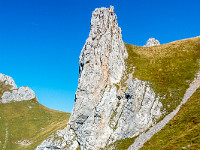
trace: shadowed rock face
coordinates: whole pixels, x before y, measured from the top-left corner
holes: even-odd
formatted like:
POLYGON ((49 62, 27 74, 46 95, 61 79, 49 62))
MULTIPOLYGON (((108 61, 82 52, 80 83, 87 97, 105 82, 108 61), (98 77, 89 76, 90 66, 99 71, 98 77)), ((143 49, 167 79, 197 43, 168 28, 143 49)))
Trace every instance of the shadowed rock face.
POLYGON ((149 38, 145 45, 143 46, 146 47, 150 47, 160 45, 160 43, 157 39, 153 38, 149 38))
POLYGON ((8 103, 14 101, 21 101, 34 99, 36 97, 34 91, 30 89, 30 88, 26 86, 18 88, 17 87, 17 86, 12 78, 6 75, 2 74, 0 74, 1 90, 2 91, 3 91, 2 95, 0 99, 0 103, 8 103), (7 86, 6 92, 5 89, 2 88, 4 88, 3 85, 6 86, 7 86))

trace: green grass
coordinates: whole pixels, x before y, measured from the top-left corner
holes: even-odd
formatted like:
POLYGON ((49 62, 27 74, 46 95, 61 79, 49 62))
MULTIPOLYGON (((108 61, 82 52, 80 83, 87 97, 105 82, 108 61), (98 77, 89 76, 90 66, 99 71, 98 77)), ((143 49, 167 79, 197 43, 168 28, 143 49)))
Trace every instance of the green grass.
POLYGON ((200 87, 186 103, 182 106, 180 110, 177 114, 163 129, 153 136, 150 140, 146 142, 141 150, 161 150, 161 149, 165 150, 169 150, 176 149, 176 150, 185 148, 195 150, 200 149, 200 97, 200 87))
POLYGON ((128 148, 132 143, 133 145, 133 143, 136 138, 137 137, 132 137, 134 138, 128 138, 120 140, 118 140, 115 142, 109 145, 104 148, 106 150, 112 147, 113 149, 114 150, 124 150, 128 149, 128 148))
POLYGON ((0 141, 1 141, 0 145, 0 149, 3 149, 3 146, 6 145, 6 149, 9 150, 32 150, 50 135, 59 129, 63 129, 67 124, 70 114, 68 113, 52 110, 43 106, 35 99, 28 101, 15 102, 4 104, 0 104, 0 141), (24 140, 28 140, 32 143, 28 146, 24 146, 18 143, 18 141, 22 141, 24 140), (5 145, 6 129, 7 127, 8 135, 7 137, 8 139, 5 145))
POLYGON ((125 44, 129 55, 126 61, 127 70, 121 82, 122 87, 127 78, 129 73, 133 72, 133 67, 135 67, 135 71, 133 77, 141 80, 148 81, 155 92, 158 96, 165 97, 165 99, 161 99, 163 106, 166 110, 166 114, 167 114, 173 111, 181 101, 184 94, 189 85, 193 80, 196 74, 199 69, 199 65, 198 61, 200 61, 200 37, 194 38, 172 42, 170 43, 152 47, 141 47, 128 44, 125 44))

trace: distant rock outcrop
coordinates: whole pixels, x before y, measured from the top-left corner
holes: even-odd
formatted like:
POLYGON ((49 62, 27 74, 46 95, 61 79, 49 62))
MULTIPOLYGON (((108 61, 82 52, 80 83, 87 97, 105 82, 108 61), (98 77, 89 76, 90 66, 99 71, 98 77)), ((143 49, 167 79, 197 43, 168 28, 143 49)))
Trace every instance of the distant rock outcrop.
POLYGON ((149 38, 145 45, 143 46, 146 47, 150 47, 160 45, 160 43, 157 39, 153 38, 149 38))
POLYGON ((1 82, 0 89, 1 96, 0 99, 0 103, 8 103, 14 101, 21 101, 34 99, 36 97, 34 91, 30 89, 30 88, 26 86, 18 88, 17 87, 17 86, 12 78, 6 75, 2 74, 0 74, 0 84, 1 82))

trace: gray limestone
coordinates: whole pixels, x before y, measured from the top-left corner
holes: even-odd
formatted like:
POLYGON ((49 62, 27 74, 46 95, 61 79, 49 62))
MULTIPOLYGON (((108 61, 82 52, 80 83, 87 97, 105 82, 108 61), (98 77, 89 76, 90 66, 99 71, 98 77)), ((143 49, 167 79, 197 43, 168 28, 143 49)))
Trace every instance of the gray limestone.
POLYGON ((105 147, 108 144, 120 139, 131 137, 137 135, 147 129, 154 124, 154 119, 158 119, 162 114, 161 109, 163 104, 159 102, 159 97, 156 97, 154 92, 146 82, 136 79, 133 82, 131 73, 129 79, 125 82, 129 85, 127 91, 118 91, 116 84, 118 85, 126 68, 124 59, 125 60, 128 56, 125 46, 122 40, 121 29, 118 27, 117 18, 114 12, 114 8, 112 6, 109 8, 97 8, 92 14, 91 24, 89 37, 86 42, 81 52, 79 60, 79 73, 78 88, 76 94, 75 104, 68 125, 70 127, 62 131, 62 137, 71 135, 70 131, 71 129, 77 138, 70 139, 68 138, 60 138, 59 140, 55 140, 55 134, 51 136, 36 148, 39 150, 47 146, 56 146, 65 149, 71 149, 70 146, 59 144, 60 143, 66 143, 66 140, 72 142, 79 142, 81 149, 92 150, 98 150, 105 147))
POLYGON ((192 95, 200 86, 200 70, 197 74, 196 78, 194 80, 190 85, 190 86, 185 93, 181 103, 175 110, 166 116, 165 117, 165 118, 158 123, 152 127, 146 132, 144 132, 137 137, 134 142, 128 149, 129 150, 137 150, 141 148, 145 142, 147 142, 151 137, 162 129, 173 117, 177 114, 181 107, 192 95))
POLYGON ((13 101, 21 101, 34 99, 36 97, 34 91, 28 87, 20 87, 20 88, 10 91, 5 91, 3 94, 1 101, 3 103, 7 103, 13 101))
POLYGON ((110 140, 108 144, 110 144, 117 140, 133 137, 146 130, 151 126, 154 125, 154 121, 155 119, 159 119, 162 115, 161 108, 162 108, 162 104, 163 103, 159 102, 159 97, 156 97, 154 91, 150 87, 147 82, 142 81, 137 79, 134 79, 127 89, 121 104, 123 106, 118 108, 116 116, 113 120, 115 121, 115 130, 112 134, 110 138, 110 140), (118 117, 117 118, 119 112, 120 117, 118 117))
MULTIPOLYGON (((0 74, 0 82, 2 82, 6 85, 12 86, 7 89, 9 90, 3 92, 1 97, 0 99, 0 103, 8 103, 14 101, 19 101, 30 100, 36 98, 35 94, 33 90, 26 86, 18 88, 17 87, 17 86, 12 78, 6 75, 2 74, 0 74)), ((2 89, 1 89, 2 91, 4 90, 2 89)), ((1 88, 3 88, 2 86, 1 88)))
POLYGON ((160 45, 160 43, 157 39, 153 38, 149 38, 145 45, 143 46, 146 47, 150 47, 160 45))
MULTIPOLYGON (((115 101, 116 97, 113 93, 110 92, 106 94, 105 91, 108 91, 108 86, 120 82, 123 72, 125 69, 125 64, 124 60, 128 55, 124 44, 122 40, 121 30, 118 26, 117 17, 114 12, 114 7, 111 6, 110 8, 100 8, 96 9, 92 14, 92 16, 89 36, 83 48, 79 59, 80 69, 78 87, 76 94, 76 102, 71 115, 69 123, 70 126, 75 132, 82 149, 90 149, 99 148, 105 145, 106 141, 109 137, 113 130, 107 125, 109 120, 110 112, 111 110, 104 108, 108 106, 104 104, 104 98, 107 104, 107 100, 110 96, 112 98, 110 102, 115 101), (94 124, 94 122, 98 122, 98 124, 94 124), (103 105, 103 108, 100 106, 103 105)), ((112 91, 116 93, 116 88, 111 88, 111 92, 112 91)))
POLYGON ((69 127, 68 125, 66 128, 61 130, 57 130, 56 133, 55 133, 50 136, 38 146, 37 146, 36 150, 49 150, 60 149, 65 150, 63 149, 72 150, 76 150, 76 149, 78 146, 78 144, 76 136, 74 132, 69 127))

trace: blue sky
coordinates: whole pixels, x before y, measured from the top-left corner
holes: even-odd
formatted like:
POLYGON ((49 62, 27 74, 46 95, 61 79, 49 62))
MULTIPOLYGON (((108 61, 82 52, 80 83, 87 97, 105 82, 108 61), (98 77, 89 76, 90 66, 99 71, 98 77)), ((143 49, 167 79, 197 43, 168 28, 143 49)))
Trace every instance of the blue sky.
POLYGON ((50 108, 63 111, 71 112, 74 104, 74 97, 78 82, 78 59, 82 48, 89 33, 91 15, 93 10, 98 7, 108 7, 112 4, 115 8, 115 12, 118 17, 118 21, 119 25, 122 29, 122 33, 124 42, 136 45, 144 45, 148 38, 153 37, 159 40, 161 44, 170 42, 176 40, 198 36, 200 35, 200 0, 167 0, 163 1, 159 0, 31 0, 0 0, 0 72, 13 77, 18 86, 28 86, 34 90, 40 103, 50 108))

